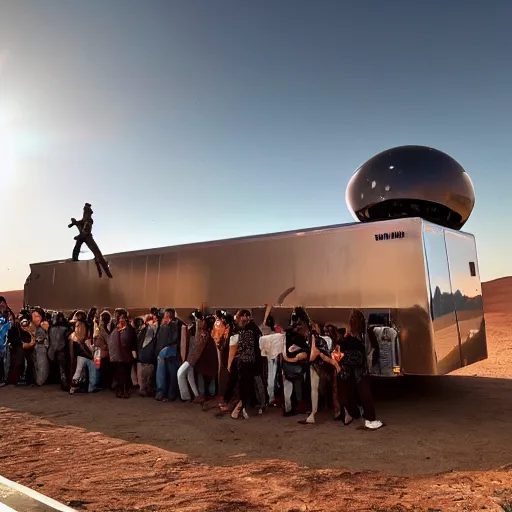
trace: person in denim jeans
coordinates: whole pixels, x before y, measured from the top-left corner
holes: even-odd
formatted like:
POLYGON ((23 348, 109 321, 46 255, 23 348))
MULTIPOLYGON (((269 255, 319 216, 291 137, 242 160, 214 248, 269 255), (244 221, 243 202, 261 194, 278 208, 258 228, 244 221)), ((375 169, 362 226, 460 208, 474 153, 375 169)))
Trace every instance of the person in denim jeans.
POLYGON ((158 330, 156 337, 157 368, 156 371, 156 400, 161 401, 175 401, 179 395, 179 390, 177 374, 180 360, 180 347, 183 336, 186 338, 186 326, 177 317, 174 309, 169 308, 165 310, 162 322, 158 330))
POLYGON ((5 386, 5 373, 4 360, 7 354, 7 334, 12 326, 11 322, 7 320, 7 317, 0 314, 0 387, 5 386))
POLYGON ((157 360, 156 380, 157 386, 156 400, 161 401, 175 401, 178 397, 179 391, 177 374, 179 365, 178 361, 177 350, 176 346, 167 346, 160 351, 157 360))
POLYGON ((73 356, 76 357, 76 369, 71 379, 70 394, 73 394, 79 390, 79 382, 84 368, 88 368, 89 380, 88 392, 91 393, 97 390, 99 383, 99 373, 94 363, 93 356, 92 341, 87 339, 86 314, 84 311, 77 311, 73 317, 71 323, 74 324, 74 332, 69 336, 69 340, 72 345, 73 356))
MULTIPOLYGON (((93 360, 78 355, 77 360, 77 364, 75 373, 73 376, 73 382, 78 383, 84 369, 87 368, 88 372, 88 393, 93 393, 99 390, 100 379, 100 375, 98 370, 93 360)), ((70 394, 72 394, 76 391, 77 387, 75 384, 75 387, 71 387, 70 394)))

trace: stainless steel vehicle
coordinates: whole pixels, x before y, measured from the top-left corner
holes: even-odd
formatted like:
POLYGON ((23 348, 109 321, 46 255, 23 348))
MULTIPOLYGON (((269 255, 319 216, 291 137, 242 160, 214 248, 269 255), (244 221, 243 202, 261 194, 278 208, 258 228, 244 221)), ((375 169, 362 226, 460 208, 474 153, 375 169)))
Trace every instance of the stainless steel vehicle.
POLYGON ((242 307, 252 309, 256 317, 263 314, 264 305, 275 301, 286 289, 294 289, 273 312, 278 323, 287 324, 292 306, 305 305, 314 321, 344 326, 352 308, 361 309, 375 329, 384 364, 371 365, 375 375, 422 374, 444 374, 487 357, 486 341, 481 289, 474 236, 415 218, 404 218, 376 222, 339 225, 289 232, 123 253, 106 256, 115 279, 99 279, 93 260, 76 262, 62 261, 33 264, 25 288, 25 303, 56 310, 70 310, 95 306, 102 308, 125 307, 133 311, 146 311, 153 306, 174 307, 183 315, 198 307, 233 309, 242 307))
POLYGON ((107 256, 114 279, 98 279, 94 261, 73 262, 67 261, 33 264, 25 288, 25 303, 63 310, 83 309, 94 305, 101 308, 125 307, 136 313, 157 306, 175 307, 182 315, 198 307, 230 309, 251 308, 256 319, 262 319, 264 304, 275 304, 278 297, 285 297, 272 311, 277 322, 286 326, 293 306, 304 305, 316 322, 346 325, 351 308, 362 309, 370 327, 366 341, 369 366, 374 375, 391 376, 405 373, 427 375, 444 374, 487 357, 486 339, 480 278, 474 236, 458 231, 470 217, 475 201, 473 185, 465 170, 452 157, 435 149, 421 146, 401 146, 378 154, 362 165, 351 178, 346 191, 347 206, 359 223, 117 254, 107 256))

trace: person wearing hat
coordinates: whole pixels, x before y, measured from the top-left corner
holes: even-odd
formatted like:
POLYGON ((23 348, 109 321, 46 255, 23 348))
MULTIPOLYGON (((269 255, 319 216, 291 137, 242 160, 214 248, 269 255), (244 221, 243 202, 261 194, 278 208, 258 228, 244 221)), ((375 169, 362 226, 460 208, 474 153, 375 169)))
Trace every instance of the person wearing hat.
POLYGON ((93 211, 90 203, 85 203, 83 211, 83 218, 77 221, 75 218, 72 218, 70 223, 68 227, 76 226, 79 230, 79 234, 75 237, 76 243, 72 255, 72 261, 79 261, 79 257, 82 246, 85 242, 88 246, 90 244, 86 243, 92 238, 92 231, 93 221, 92 217, 93 211))

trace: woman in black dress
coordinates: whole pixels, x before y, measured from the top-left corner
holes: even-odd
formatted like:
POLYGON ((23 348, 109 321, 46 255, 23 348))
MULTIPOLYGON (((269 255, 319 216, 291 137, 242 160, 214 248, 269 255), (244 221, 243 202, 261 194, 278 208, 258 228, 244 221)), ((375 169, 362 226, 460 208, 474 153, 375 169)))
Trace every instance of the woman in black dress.
POLYGON ((359 408, 356 399, 356 394, 362 406, 366 429, 375 430, 382 427, 383 423, 376 419, 375 409, 371 389, 364 341, 366 330, 366 323, 363 313, 358 310, 352 310, 349 319, 349 327, 346 335, 339 343, 341 369, 338 375, 338 395, 342 412, 342 422, 346 425, 350 424, 354 417, 360 417, 359 408))

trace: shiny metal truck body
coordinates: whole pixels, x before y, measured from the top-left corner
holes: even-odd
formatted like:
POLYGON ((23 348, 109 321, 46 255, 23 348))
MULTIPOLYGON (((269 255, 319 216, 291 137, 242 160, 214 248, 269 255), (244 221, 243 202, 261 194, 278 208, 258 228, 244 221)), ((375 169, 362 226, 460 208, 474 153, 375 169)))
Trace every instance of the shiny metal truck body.
POLYGON ((244 307, 252 310, 257 321, 262 317, 265 303, 273 303, 288 288, 294 289, 273 312, 278 324, 287 324, 292 306, 304 305, 315 322, 346 326, 351 308, 361 309, 372 325, 385 325, 396 333, 396 348, 393 352, 393 369, 372 371, 379 375, 408 374, 432 375, 444 374, 487 357, 484 315, 475 241, 472 235, 444 228, 416 217, 375 222, 340 225, 234 239, 107 255, 114 279, 99 279, 93 260, 74 262, 70 260, 33 264, 25 288, 25 303, 56 310, 123 307, 138 313, 153 307, 175 307, 181 316, 201 306, 231 310, 244 307))

